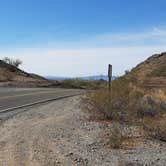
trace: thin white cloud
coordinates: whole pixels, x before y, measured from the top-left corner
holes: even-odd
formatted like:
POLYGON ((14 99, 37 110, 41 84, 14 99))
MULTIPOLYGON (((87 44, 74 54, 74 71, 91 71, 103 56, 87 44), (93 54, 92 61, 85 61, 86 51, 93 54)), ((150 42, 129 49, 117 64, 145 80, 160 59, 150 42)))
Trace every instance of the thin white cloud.
POLYGON ((17 49, 9 51, 0 51, 0 58, 7 57, 15 58, 19 58, 23 60, 23 64, 22 68, 27 71, 44 75, 69 76, 81 76, 97 74, 107 74, 107 66, 110 62, 113 66, 114 75, 119 75, 123 74, 125 70, 130 69, 140 62, 144 60, 148 57, 155 53, 165 52, 166 48, 166 30, 157 28, 153 28, 153 30, 148 32, 137 33, 109 34, 98 35, 90 38, 86 40, 84 38, 81 42, 69 44, 65 43, 60 47, 56 46, 52 46, 48 47, 41 46, 41 48, 21 49, 17 49))
POLYGON ((49 42, 48 41, 47 46, 59 48, 85 48, 112 47, 118 47, 137 46, 152 46, 160 45, 165 46, 166 44, 166 28, 162 28, 154 27, 149 30, 150 31, 139 32, 131 33, 133 32, 119 33, 106 33, 98 34, 91 36, 92 35, 86 36, 88 35, 83 36, 75 41, 76 40, 68 41, 64 41, 58 42, 60 41, 49 42))
POLYGON ((166 45, 166 29, 163 28, 163 29, 155 27, 153 27, 152 30, 143 32, 131 33, 109 33, 96 35, 96 37, 92 37, 90 41, 89 39, 89 44, 92 43, 99 45, 114 46, 142 46, 149 45, 147 46, 156 45, 166 45))

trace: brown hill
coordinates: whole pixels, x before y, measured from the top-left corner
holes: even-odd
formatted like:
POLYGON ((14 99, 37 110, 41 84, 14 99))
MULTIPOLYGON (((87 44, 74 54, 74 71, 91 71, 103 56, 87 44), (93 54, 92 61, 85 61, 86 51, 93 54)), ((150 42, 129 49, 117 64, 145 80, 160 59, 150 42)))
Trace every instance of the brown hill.
POLYGON ((23 71, 12 65, 8 64, 1 60, 0 61, 0 86, 4 86, 21 87, 46 87, 51 85, 52 83, 49 82, 49 81, 42 77, 35 74, 31 74, 23 71))
POLYGON ((160 53, 162 54, 157 54, 153 55, 143 62, 139 64, 128 73, 128 75, 133 75, 134 77, 140 85, 152 87, 162 87, 166 88, 166 53, 160 53))

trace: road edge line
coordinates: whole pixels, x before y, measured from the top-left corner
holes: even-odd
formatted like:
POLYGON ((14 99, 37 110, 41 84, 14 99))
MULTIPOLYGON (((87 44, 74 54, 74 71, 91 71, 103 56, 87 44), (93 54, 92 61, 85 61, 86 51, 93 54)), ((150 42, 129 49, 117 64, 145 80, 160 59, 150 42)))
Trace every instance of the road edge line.
POLYGON ((78 96, 82 94, 80 92, 79 94, 69 95, 62 96, 50 99, 38 101, 36 102, 23 105, 15 107, 5 109, 0 111, 0 114, 7 113, 11 112, 11 111, 23 108, 35 105, 49 102, 62 99, 70 97, 78 96))

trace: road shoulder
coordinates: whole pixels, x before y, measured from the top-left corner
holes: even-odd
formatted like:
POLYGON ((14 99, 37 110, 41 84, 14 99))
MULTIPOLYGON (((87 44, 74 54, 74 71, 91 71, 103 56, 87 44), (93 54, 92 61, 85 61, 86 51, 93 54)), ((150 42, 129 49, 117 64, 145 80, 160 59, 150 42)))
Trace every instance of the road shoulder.
POLYGON ((41 166, 50 165, 48 166, 61 165, 78 165, 83 166, 87 165, 110 166, 117 166, 121 163, 127 163, 140 164, 144 163, 156 165, 163 165, 166 161, 166 145, 161 142, 148 141, 132 149, 126 150, 123 149, 119 150, 108 149, 104 144, 102 136, 102 133, 106 126, 102 123, 87 120, 86 115, 80 108, 80 97, 73 97, 53 102, 39 106, 28 108, 25 112, 19 113, 6 120, 1 123, 0 128, 1 135, 0 140, 0 165, 19 166, 26 165, 41 166))

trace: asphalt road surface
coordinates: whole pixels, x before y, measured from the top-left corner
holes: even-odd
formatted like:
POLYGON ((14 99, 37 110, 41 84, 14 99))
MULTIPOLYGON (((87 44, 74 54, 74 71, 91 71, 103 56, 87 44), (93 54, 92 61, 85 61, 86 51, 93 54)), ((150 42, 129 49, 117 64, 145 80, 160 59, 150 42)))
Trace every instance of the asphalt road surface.
POLYGON ((73 95, 78 94, 82 91, 78 90, 69 89, 51 88, 0 88, 0 112, 2 112, 4 110, 9 109, 14 107, 18 107, 24 105, 30 104, 35 102, 47 100, 68 95, 73 95))

